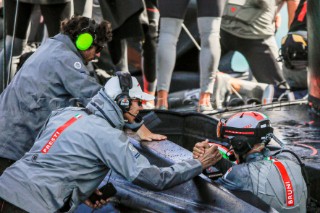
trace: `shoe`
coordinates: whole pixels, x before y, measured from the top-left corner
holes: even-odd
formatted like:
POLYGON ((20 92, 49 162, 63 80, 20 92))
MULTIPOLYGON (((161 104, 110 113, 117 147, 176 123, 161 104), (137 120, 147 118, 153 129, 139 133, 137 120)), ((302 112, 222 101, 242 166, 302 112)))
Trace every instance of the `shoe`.
POLYGON ((213 111, 213 108, 211 104, 209 105, 199 105, 198 107, 198 111, 197 109, 198 112, 213 111))
POLYGON ((154 109, 155 109, 155 105, 149 102, 144 103, 146 104, 142 104, 143 109, 151 109, 149 110, 154 109))
POLYGON ((279 88, 279 86, 272 85, 268 85, 264 91, 263 93, 262 100, 261 104, 269 104, 273 102, 282 101, 291 101, 295 100, 294 93, 292 92, 288 89, 279 88))

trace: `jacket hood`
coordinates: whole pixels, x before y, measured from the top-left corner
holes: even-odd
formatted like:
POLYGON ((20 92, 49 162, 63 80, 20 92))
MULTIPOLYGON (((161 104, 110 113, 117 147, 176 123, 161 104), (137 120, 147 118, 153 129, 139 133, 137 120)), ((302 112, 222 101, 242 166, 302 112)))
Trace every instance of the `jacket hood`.
POLYGON ((61 33, 58 34, 51 39, 57 40, 63 43, 73 52, 80 57, 85 65, 86 62, 83 57, 80 53, 76 47, 74 43, 69 36, 61 33))
POLYGON ((125 124, 124 118, 123 117, 123 113, 117 104, 105 93, 104 88, 102 88, 91 100, 86 107, 86 108, 94 114, 108 121, 111 126, 118 129, 122 130, 125 124))

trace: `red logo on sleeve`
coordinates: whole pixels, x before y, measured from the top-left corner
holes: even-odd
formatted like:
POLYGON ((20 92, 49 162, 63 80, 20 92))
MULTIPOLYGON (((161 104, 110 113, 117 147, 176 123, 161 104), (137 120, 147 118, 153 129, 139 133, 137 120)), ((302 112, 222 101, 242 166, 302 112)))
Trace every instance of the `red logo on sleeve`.
POLYGON ((56 129, 54 133, 53 133, 51 137, 44 147, 42 148, 41 152, 44 154, 48 153, 48 152, 58 138, 65 129, 71 125, 80 118, 83 116, 79 114, 77 114, 69 120, 64 124, 56 129))

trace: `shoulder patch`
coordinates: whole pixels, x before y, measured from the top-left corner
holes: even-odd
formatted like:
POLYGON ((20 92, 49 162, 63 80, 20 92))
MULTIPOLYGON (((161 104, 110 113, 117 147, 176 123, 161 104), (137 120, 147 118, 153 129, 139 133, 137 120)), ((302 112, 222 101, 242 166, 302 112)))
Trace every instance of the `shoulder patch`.
POLYGON ((82 66, 80 62, 75 62, 74 64, 74 68, 79 69, 81 69, 82 66))
POLYGON ((129 141, 129 145, 128 145, 130 150, 133 152, 137 152, 137 151, 129 141))
POLYGON ((133 146, 129 141, 129 145, 128 146, 130 150, 131 150, 134 155, 135 158, 138 159, 140 155, 140 153, 135 149, 137 148, 133 147, 133 146))

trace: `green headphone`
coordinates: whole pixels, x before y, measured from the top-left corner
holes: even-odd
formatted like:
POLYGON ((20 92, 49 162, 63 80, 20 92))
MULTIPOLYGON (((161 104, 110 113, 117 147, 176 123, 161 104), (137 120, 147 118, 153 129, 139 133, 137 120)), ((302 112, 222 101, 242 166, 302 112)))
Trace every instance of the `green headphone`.
POLYGON ((95 24, 93 24, 92 20, 89 19, 89 23, 88 27, 83 28, 81 31, 82 33, 79 34, 76 39, 75 44, 78 49, 82 51, 88 50, 92 45, 94 41, 95 37, 95 24), (93 30, 94 36, 89 32, 93 30))

